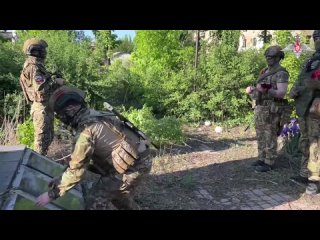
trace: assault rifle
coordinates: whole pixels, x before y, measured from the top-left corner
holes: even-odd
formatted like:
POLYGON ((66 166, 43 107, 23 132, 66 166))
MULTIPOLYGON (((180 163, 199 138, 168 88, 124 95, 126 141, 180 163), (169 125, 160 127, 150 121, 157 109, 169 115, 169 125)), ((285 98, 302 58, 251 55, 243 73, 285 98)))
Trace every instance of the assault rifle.
POLYGON ((136 127, 126 118, 115 110, 109 103, 105 102, 104 102, 103 106, 114 114, 122 121, 134 132, 139 135, 142 139, 147 141, 151 143, 158 151, 159 147, 155 144, 141 131, 136 127))

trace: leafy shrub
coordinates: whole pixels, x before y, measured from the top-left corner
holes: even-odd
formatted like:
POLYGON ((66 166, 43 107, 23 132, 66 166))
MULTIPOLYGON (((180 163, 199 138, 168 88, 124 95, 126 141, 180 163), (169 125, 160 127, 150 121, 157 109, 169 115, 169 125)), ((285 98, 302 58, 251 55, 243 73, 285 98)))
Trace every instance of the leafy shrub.
POLYGON ((22 124, 18 124, 17 129, 17 137, 20 144, 23 144, 32 149, 33 149, 34 145, 34 130, 32 118, 31 117, 23 123, 22 124))
POLYGON ((184 136, 182 132, 181 124, 176 118, 172 117, 165 117, 161 119, 156 119, 152 113, 152 109, 144 105, 142 109, 130 109, 122 114, 127 117, 133 124, 147 135, 155 144, 160 145, 166 145, 171 144, 180 143, 184 141, 184 136))

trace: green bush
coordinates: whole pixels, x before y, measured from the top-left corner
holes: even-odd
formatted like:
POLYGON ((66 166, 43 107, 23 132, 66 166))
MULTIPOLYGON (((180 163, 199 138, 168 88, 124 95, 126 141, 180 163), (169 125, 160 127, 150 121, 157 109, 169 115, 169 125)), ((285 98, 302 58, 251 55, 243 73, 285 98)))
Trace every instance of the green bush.
POLYGON ((152 109, 144 105, 142 109, 135 109, 131 108, 126 112, 124 114, 133 124, 147 135, 151 140, 153 142, 158 145, 167 145, 171 144, 180 143, 184 141, 184 136, 182 131, 181 124, 176 118, 172 117, 165 117, 161 119, 156 119, 152 113, 152 109))
POLYGON ((30 118, 21 124, 18 124, 17 129, 17 137, 20 144, 23 144, 32 149, 33 149, 34 145, 34 130, 32 118, 30 118))

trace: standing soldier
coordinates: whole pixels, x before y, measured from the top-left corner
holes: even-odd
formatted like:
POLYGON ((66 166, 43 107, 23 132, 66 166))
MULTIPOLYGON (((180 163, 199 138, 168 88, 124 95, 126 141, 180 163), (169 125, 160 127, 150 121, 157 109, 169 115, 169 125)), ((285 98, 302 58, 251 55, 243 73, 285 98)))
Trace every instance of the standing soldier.
POLYGON ((53 91, 59 86, 63 84, 63 79, 59 78, 53 79, 52 75, 48 73, 44 65, 44 63, 47 53, 46 49, 48 46, 46 42, 41 39, 31 38, 26 41, 23 46, 23 52, 28 56, 23 66, 23 69, 20 76, 20 84, 23 90, 26 99, 28 103, 32 103, 31 110, 31 116, 33 120, 34 130, 34 150, 40 154, 46 156, 48 148, 53 139, 54 113, 48 109, 48 104, 49 98, 53 91))
POLYGON ((284 54, 279 46, 272 46, 267 48, 264 54, 268 65, 268 67, 262 70, 256 86, 248 86, 246 91, 254 101, 255 103, 254 119, 258 145, 258 160, 253 164, 256 172, 264 172, 272 170, 277 156, 277 139, 280 128, 289 120, 290 114, 287 100, 283 99, 287 91, 289 75, 286 69, 280 65, 280 61, 284 58, 284 54))
POLYGON ((127 125, 111 112, 99 112, 92 109, 88 109, 84 100, 84 94, 81 90, 71 87, 63 86, 54 92, 50 100, 50 106, 54 111, 58 119, 73 129, 76 133, 74 149, 67 169, 62 175, 61 179, 51 184, 52 188, 47 192, 38 197, 37 204, 42 206, 63 195, 83 179, 85 171, 92 165, 101 172, 103 176, 100 183, 107 194, 106 198, 119 209, 140 209, 133 199, 133 189, 136 185, 137 181, 141 179, 141 176, 149 171, 151 166, 150 157, 149 141, 144 140, 139 134, 131 129, 127 125))
POLYGON ((307 186, 306 193, 309 194, 315 194, 318 192, 320 179, 320 152, 319 148, 320 128, 320 121, 319 110, 317 106, 320 95, 320 86, 319 82, 320 72, 320 30, 315 30, 313 34, 313 38, 316 51, 311 58, 307 59, 297 81, 296 81, 289 94, 295 101, 297 115, 299 116, 299 123, 301 134, 299 145, 302 155, 300 172, 298 176, 291 177, 290 180, 298 184, 307 186))

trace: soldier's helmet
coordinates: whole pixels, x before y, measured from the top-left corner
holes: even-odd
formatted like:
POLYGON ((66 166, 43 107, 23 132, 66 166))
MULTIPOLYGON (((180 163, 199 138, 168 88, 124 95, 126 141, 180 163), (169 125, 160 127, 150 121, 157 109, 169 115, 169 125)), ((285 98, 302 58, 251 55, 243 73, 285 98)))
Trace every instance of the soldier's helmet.
POLYGON ((313 35, 313 39, 317 37, 320 37, 320 30, 314 30, 312 37, 313 35))
POLYGON ((85 104, 85 93, 81 90, 77 88, 70 86, 66 86, 64 85, 59 88, 53 92, 54 93, 50 96, 49 103, 49 108, 55 112, 57 112, 56 113, 60 111, 69 104, 72 103, 76 103, 85 104))
POLYGON ((41 39, 33 38, 29 38, 31 39, 26 40, 23 46, 23 49, 22 49, 25 54, 29 56, 33 56, 41 58, 45 58, 47 53, 46 49, 48 46, 47 42, 41 39))
POLYGON ((284 58, 284 52, 283 52, 281 47, 277 45, 273 45, 275 46, 271 46, 266 49, 264 55, 266 57, 275 57, 279 56, 281 60, 282 59, 284 58))

